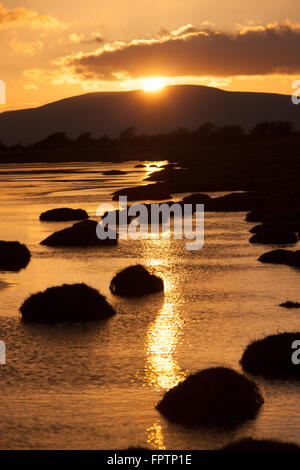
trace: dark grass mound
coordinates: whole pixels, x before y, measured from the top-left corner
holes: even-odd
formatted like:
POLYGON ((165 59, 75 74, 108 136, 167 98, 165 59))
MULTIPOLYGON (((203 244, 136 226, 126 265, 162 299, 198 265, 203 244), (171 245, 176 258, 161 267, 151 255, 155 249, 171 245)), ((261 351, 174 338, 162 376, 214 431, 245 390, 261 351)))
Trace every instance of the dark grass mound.
POLYGON ((211 201, 212 200, 211 197, 205 194, 197 193, 198 194, 193 194, 182 199, 181 203, 182 207, 184 204, 192 204, 193 208, 193 212, 197 211, 196 210, 196 205, 199 204, 204 204, 206 209, 211 201))
POLYGON ((279 305, 282 307, 290 309, 296 308, 300 308, 300 303, 291 301, 286 301, 288 302, 285 302, 279 305))
POLYGON ((205 194, 197 193, 189 196, 185 196, 187 197, 183 198, 182 203, 187 204, 204 204, 212 199, 211 198, 211 197, 205 194))
POLYGON ((300 250, 295 251, 285 250, 272 250, 274 251, 268 252, 260 256, 258 260, 265 263, 282 264, 284 264, 290 266, 299 268, 300 266, 300 250))
POLYGON ((264 231, 257 233, 250 238, 250 243, 257 244, 293 244, 298 242, 298 238, 296 234, 291 230, 287 228, 277 227, 269 228, 264 231))
POLYGON ((168 187, 163 183, 158 183, 142 186, 127 188, 122 189, 117 191, 113 194, 113 201, 118 200, 120 196, 127 196, 129 201, 150 200, 167 200, 171 199, 171 195, 170 195, 168 187))
POLYGON ((251 438, 245 438, 229 444, 222 448, 221 450, 295 450, 299 451, 300 447, 296 444, 292 443, 288 443, 272 440, 259 440, 251 438))
POLYGON ((233 370, 219 367, 204 370, 190 376, 177 386, 165 393, 163 399, 158 403, 157 408, 163 415, 171 421, 190 426, 200 426, 204 425, 222 427, 228 427, 237 425, 249 419, 254 419, 259 410, 263 400, 255 383, 233 370))
POLYGON ((56 222, 69 221, 83 220, 88 219, 88 215, 86 211, 81 209, 60 208, 58 209, 48 210, 40 215, 40 221, 56 222))
POLYGON ((267 221, 262 224, 254 226, 254 227, 249 230, 249 232, 254 234, 264 232, 267 230, 276 230, 279 228, 288 229, 294 232, 298 232, 300 229, 300 222, 298 221, 267 221))
POLYGON ((44 245, 52 247, 81 247, 104 246, 117 245, 117 239, 109 238, 102 240, 97 237, 96 229, 98 224, 96 221, 88 220, 73 225, 73 226, 60 231, 54 233, 41 242, 41 245, 44 245))
POLYGON ((116 275, 112 280, 110 285, 110 289, 113 294, 123 297, 140 297, 151 294, 163 291, 164 287, 163 280, 155 275, 149 273, 145 267, 141 265, 137 265, 128 267, 116 274, 116 275))
POLYGON ((128 216, 128 212, 125 210, 119 211, 121 210, 114 210, 116 211, 106 212, 102 215, 102 220, 104 224, 105 222, 104 218, 105 219, 111 218, 112 222, 112 225, 119 226, 126 225, 130 224, 132 220, 135 217, 128 216))
MULTIPOLYGON (((171 182, 171 185, 173 181, 174 169, 169 165, 160 170, 159 168, 159 171, 154 172, 144 179, 144 181, 163 182, 170 184, 171 182)), ((181 169, 176 169, 176 173, 178 179, 179 175, 184 173, 181 169)), ((185 192, 190 192, 189 190, 190 188, 185 192)))
POLYGON ((128 173, 120 170, 107 170, 109 171, 105 171, 101 174, 111 176, 125 175, 128 173))
POLYGON ((262 209, 254 210, 247 214, 246 221, 253 222, 265 222, 273 220, 288 221, 294 221, 300 219, 300 208, 289 208, 287 204, 286 208, 266 208, 262 209))
POLYGON ((300 250, 296 250, 298 251, 292 252, 292 253, 291 259, 290 257, 289 261, 289 265, 295 267, 300 267, 300 250))
MULTIPOLYGON (((147 210, 147 214, 145 216, 145 220, 142 221, 148 224, 148 230, 152 232, 152 224, 156 224, 160 225, 165 224, 171 224, 171 221, 178 217, 182 218, 182 214, 184 214, 184 209, 181 202, 176 203, 173 201, 166 201, 161 203, 155 204, 144 204, 147 210), (169 207, 170 211, 160 211, 157 209, 163 205, 169 207), (179 215, 176 208, 174 211, 172 210, 173 205, 178 206, 179 210, 179 215)), ((139 209, 138 204, 134 204, 129 207, 133 214, 136 210, 136 215, 132 217, 132 219, 141 217, 141 212, 139 209)), ((196 206, 194 206, 193 210, 196 211, 196 206)))
POLYGON ((0 241, 0 270, 13 271, 18 271, 26 267, 30 260, 31 255, 30 252, 26 246, 18 242, 14 242, 0 241))
POLYGON ((300 333, 283 333, 281 334, 269 336, 261 340, 255 341, 248 346, 244 352, 240 362, 244 370, 249 373, 267 378, 276 378, 280 379, 289 378, 300 378, 300 369, 298 365, 293 364, 292 359, 292 354, 297 350, 291 348, 294 341, 300 341, 300 333))
POLYGON ((115 314, 114 309, 98 291, 84 284, 75 284, 71 285, 65 285, 50 288, 43 292, 40 292, 29 297, 20 308, 23 321, 43 323, 72 322, 78 322, 99 321, 107 318, 115 314))
POLYGON ((233 193, 223 196, 215 198, 212 198, 208 207, 207 210, 214 211, 219 211, 237 212, 250 210, 258 208, 262 206, 264 199, 264 197, 258 194, 250 192, 245 193, 233 193))
POLYGON ((289 264, 290 261, 293 255, 293 252, 289 250, 277 249, 279 250, 273 250, 269 252, 265 253, 258 258, 258 261, 265 263, 280 264, 289 264))

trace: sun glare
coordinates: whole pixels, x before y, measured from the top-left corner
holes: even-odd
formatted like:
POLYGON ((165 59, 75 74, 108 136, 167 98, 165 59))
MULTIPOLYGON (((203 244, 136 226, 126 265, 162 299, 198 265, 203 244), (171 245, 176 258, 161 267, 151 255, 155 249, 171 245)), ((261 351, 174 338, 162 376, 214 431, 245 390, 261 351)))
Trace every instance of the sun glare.
POLYGON ((146 80, 145 81, 143 85, 143 90, 147 92, 155 92, 160 90, 164 88, 165 84, 163 80, 160 78, 150 78, 146 80))

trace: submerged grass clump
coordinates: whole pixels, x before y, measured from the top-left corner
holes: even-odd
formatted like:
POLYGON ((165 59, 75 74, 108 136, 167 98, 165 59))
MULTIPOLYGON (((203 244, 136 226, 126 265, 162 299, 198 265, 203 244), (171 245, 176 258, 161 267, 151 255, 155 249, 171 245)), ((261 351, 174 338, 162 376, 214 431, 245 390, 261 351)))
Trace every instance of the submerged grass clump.
POLYGON ((273 250, 265 253, 258 258, 258 261, 265 263, 278 264, 289 264, 290 261, 294 253, 290 250, 278 249, 277 250, 273 250))
POLYGON ((34 294, 24 301, 20 309, 23 321, 43 323, 74 322, 80 322, 97 321, 105 319, 115 314, 113 307, 107 302, 106 298, 95 289, 90 287, 85 284, 75 284, 69 285, 65 285, 48 288, 46 291, 34 294))
POLYGON ((148 271, 143 265, 134 265, 126 268, 115 275, 110 284, 110 289, 113 294, 124 297, 139 297, 163 291, 164 289, 164 284, 162 279, 155 275, 148 272, 148 271))
POLYGON ((246 438, 230 443, 220 450, 295 450, 299 451, 300 447, 297 444, 277 441, 273 440, 265 439, 261 440, 250 438, 246 438))
POLYGON ((103 175, 111 176, 126 175, 127 173, 127 172, 119 170, 110 170, 102 172, 103 175))
POLYGON ((104 240, 98 238, 96 230, 98 223, 92 220, 87 220, 77 223, 72 226, 54 233, 41 242, 41 245, 44 245, 52 247, 82 247, 103 246, 107 246, 116 245, 118 242, 117 238, 109 237, 104 240))
POLYGON ((271 228, 267 228, 261 232, 257 233, 250 238, 250 243, 263 244, 272 244, 276 245, 277 244, 281 245, 286 244, 292 244, 297 243, 298 239, 296 233, 288 228, 280 227, 275 227, 271 228))
POLYGON ((171 197, 168 186, 164 183, 158 183, 142 186, 126 188, 116 191, 113 195, 113 201, 118 201, 120 196, 127 196, 128 201, 137 201, 144 200, 142 201, 151 200, 170 200, 171 197))
POLYGON ((0 241, 0 270, 11 271, 18 271, 26 267, 30 260, 31 256, 30 252, 26 246, 26 245, 20 243, 16 241, 11 242, 9 241, 0 241))
POLYGON ((300 308, 300 303, 291 301, 286 301, 288 302, 285 302, 279 305, 282 307, 290 309, 296 308, 300 308))
POLYGON ((300 250, 295 251, 279 249, 280 250, 273 250, 269 252, 265 253, 259 257, 258 261, 265 263, 279 264, 283 264, 297 268, 299 268, 300 266, 300 250))
POLYGON ((88 219, 88 215, 86 211, 81 209, 59 208, 58 209, 54 209, 43 212, 40 216, 40 221, 58 222, 69 221, 74 221, 88 219))
POLYGON ((228 427, 237 425, 249 419, 254 419, 259 410, 263 400, 255 383, 244 376, 231 369, 219 367, 203 370, 191 375, 178 385, 166 392, 162 400, 158 403, 157 408, 165 417, 171 421, 188 426, 207 426, 228 427))
POLYGON ((267 378, 275 378, 282 379, 287 378, 300 379, 300 370, 298 365, 293 364, 292 359, 293 352, 292 345, 294 341, 300 341, 300 333, 295 332, 293 333, 283 333, 269 336, 263 339, 255 341, 249 345, 244 352, 240 362, 244 370, 249 373, 267 378))

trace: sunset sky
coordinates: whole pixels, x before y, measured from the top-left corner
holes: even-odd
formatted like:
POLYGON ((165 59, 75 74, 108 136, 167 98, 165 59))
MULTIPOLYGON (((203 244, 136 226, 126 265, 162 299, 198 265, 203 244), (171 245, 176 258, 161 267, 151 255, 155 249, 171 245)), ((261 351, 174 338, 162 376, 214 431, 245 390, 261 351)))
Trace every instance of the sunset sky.
POLYGON ((247 0, 230 0, 223 2, 215 0, 89 0, 85 2, 74 0, 3 0, 0 4, 0 49, 1 57, 0 80, 5 80, 7 87, 7 106, 1 106, 0 111, 36 106, 67 97, 92 91, 141 89, 148 77, 161 77, 165 84, 182 83, 202 84, 220 87, 226 90, 277 92, 291 94, 293 80, 300 79, 300 17, 299 0, 247 0))

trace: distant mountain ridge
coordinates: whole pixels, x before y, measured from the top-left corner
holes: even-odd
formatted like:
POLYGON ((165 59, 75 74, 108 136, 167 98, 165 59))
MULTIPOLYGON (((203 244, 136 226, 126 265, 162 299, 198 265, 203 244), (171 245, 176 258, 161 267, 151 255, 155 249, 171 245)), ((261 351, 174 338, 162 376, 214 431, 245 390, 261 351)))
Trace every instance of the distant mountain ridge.
POLYGON ((133 126, 137 128, 139 133, 163 133, 182 128, 194 129, 206 122, 211 122, 218 126, 233 124, 238 124, 248 129, 263 120, 274 121, 282 120, 292 122, 296 130, 300 130, 300 106, 293 105, 290 96, 277 94, 242 92, 230 92, 215 88, 193 85, 177 85, 165 87, 162 91, 155 93, 147 93, 141 90, 125 92, 106 92, 90 93, 65 99, 36 108, 14 111, 3 112, 0 116, 0 139, 6 145, 35 142, 57 131, 65 131, 69 137, 74 138, 84 132, 91 132, 94 136, 107 135, 113 138, 126 128, 133 126))

